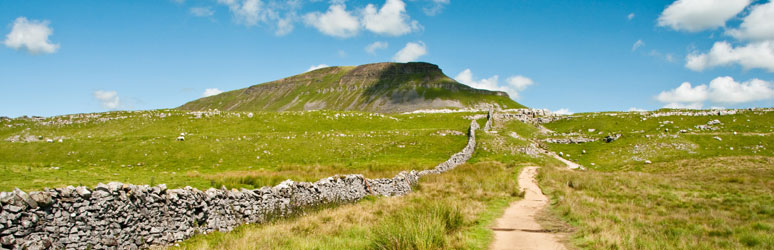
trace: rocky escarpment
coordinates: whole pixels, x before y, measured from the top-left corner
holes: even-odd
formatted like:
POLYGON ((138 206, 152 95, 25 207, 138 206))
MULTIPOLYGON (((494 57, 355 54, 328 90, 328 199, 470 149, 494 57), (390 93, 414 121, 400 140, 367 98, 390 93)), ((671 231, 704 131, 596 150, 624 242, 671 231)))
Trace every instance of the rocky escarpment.
POLYGON ((195 100, 178 107, 185 110, 203 110, 214 109, 234 111, 292 111, 315 110, 343 110, 398 113, 424 109, 441 109, 486 108, 494 106, 500 108, 522 108, 523 106, 510 99, 505 92, 476 89, 460 83, 445 75, 437 65, 426 63, 375 63, 352 67, 328 67, 274 81, 195 100))
POLYGON ((99 184, 93 188, 83 186, 59 188, 27 193, 17 189, 12 192, 0 192, 0 247, 14 249, 43 249, 47 248, 86 249, 135 249, 172 243, 186 239, 197 233, 205 233, 215 231, 229 231, 244 223, 262 223, 274 218, 290 216, 306 209, 326 204, 352 203, 370 195, 393 196, 407 194, 423 175, 442 173, 464 163, 472 156, 476 143, 475 131, 479 128, 474 119, 468 131, 468 142, 463 149, 433 169, 418 171, 404 171, 391 178, 369 179, 359 175, 347 175, 325 178, 313 183, 287 180, 276 186, 250 190, 209 189, 204 191, 189 187, 178 189, 167 189, 165 185, 152 186, 117 183, 99 184))

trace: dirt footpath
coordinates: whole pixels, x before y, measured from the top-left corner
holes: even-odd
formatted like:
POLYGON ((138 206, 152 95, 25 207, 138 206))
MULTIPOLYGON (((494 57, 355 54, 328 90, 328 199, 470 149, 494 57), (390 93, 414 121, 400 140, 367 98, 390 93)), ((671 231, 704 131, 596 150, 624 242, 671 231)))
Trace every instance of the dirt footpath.
POLYGON ((537 167, 527 167, 523 169, 518 178, 519 185, 525 192, 524 199, 512 203, 505 211, 504 215, 496 221, 496 226, 492 228, 495 234, 495 240, 489 249, 567 249, 560 242, 558 236, 542 228, 535 220, 535 215, 548 204, 548 198, 542 192, 536 183, 537 167))

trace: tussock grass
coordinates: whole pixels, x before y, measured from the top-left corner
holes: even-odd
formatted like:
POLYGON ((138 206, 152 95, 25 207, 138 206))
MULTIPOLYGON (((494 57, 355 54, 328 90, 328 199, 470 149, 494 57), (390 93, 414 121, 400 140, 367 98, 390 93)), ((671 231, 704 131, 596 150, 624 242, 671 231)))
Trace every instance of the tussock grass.
POLYGON ((609 172, 589 171, 581 172, 548 167, 540 169, 539 182, 552 201, 552 213, 573 225, 577 229, 571 242, 580 248, 601 249, 769 249, 774 248, 774 157, 714 157, 703 159, 691 159, 655 164, 644 171, 623 171, 609 172))
POLYGON ((448 246, 446 236, 456 231, 464 225, 464 219, 460 210, 453 205, 434 202, 428 204, 419 206, 404 208, 389 216, 373 229, 373 237, 368 248, 373 249, 389 249, 393 250, 406 249, 416 250, 435 249, 440 249, 448 246))
POLYGON ((493 235, 488 228, 510 201, 518 199, 512 190, 519 190, 515 179, 522 165, 493 162, 481 162, 474 164, 465 164, 443 174, 423 177, 413 193, 402 197, 391 197, 369 198, 354 204, 343 205, 329 209, 312 211, 303 216, 287 219, 281 219, 267 224, 242 226, 229 233, 214 233, 196 236, 184 242, 180 247, 184 249, 385 249, 486 249, 493 235))

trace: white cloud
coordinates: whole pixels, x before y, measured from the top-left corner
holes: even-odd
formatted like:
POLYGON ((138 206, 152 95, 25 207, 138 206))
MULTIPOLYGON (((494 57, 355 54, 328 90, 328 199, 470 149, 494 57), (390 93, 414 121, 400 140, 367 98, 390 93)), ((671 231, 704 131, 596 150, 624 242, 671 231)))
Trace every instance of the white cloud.
POLYGON ((638 40, 633 44, 632 49, 632 51, 634 51, 641 47, 645 46, 645 44, 642 40, 638 40))
POLYGON ((189 9, 189 12, 193 15, 199 17, 209 17, 214 15, 214 11, 209 7, 193 7, 189 9))
POLYGON ((767 40, 771 41, 774 40, 774 2, 770 1, 768 3, 756 5, 752 7, 749 15, 744 18, 738 29, 732 29, 727 31, 728 34, 740 40, 751 40, 758 41, 767 40))
POLYGON ((774 98, 774 84, 758 79, 754 79, 744 82, 737 82, 731 77, 728 76, 724 77, 718 77, 712 80, 709 85, 709 99, 716 103, 726 103, 730 104, 752 102, 774 98))
MULTIPOLYGON (((506 83, 513 88, 518 91, 522 91, 526 89, 529 86, 534 84, 533 80, 529 78, 519 75, 515 76, 512 76, 506 79, 506 83)), ((515 99, 518 96, 514 96, 515 99)))
POLYGON ((656 96, 656 100, 668 104, 664 107, 671 108, 690 108, 697 109, 702 107, 705 101, 709 101, 713 103, 732 104, 746 103, 771 99, 774 99, 774 83, 765 81, 758 79, 754 79, 744 82, 737 82, 731 77, 726 76, 724 77, 717 77, 710 82, 709 86, 704 84, 693 87, 689 82, 684 82, 677 88, 662 92, 656 96))
POLYGON ((207 97, 220 94, 224 92, 223 91, 217 88, 206 88, 202 95, 203 97, 207 97))
POLYGON ((723 41, 721 42, 716 42, 708 53, 695 53, 689 54, 686 58, 686 67, 695 71, 701 71, 708 68, 733 64, 739 64, 745 69, 759 68, 774 72, 774 41, 765 41, 749 43, 743 46, 734 47, 728 42, 723 41))
POLYGON ((321 64, 317 65, 314 65, 309 67, 306 72, 308 72, 319 69, 323 68, 330 67, 329 65, 325 64, 321 64))
POLYGON ((264 3, 260 0, 217 0, 218 3, 222 4, 227 5, 229 9, 232 13, 236 22, 242 24, 246 26, 254 26, 261 22, 265 22, 273 12, 273 11, 264 8, 264 3))
POLYGON ((375 54, 376 50, 384 49, 388 48, 388 43, 386 42, 377 41, 375 42, 370 44, 365 47, 365 51, 370 54, 375 54))
POLYGON ((407 43, 405 47, 396 53, 393 58, 393 61, 400 62, 404 63, 414 61, 427 53, 427 49, 425 44, 421 41, 416 43, 412 42, 407 43))
POLYGON ((374 33, 382 35, 398 36, 418 30, 420 27, 417 21, 412 20, 406 13, 405 4, 402 0, 387 0, 379 11, 373 4, 368 4, 363 12, 363 24, 366 29, 374 33))
POLYGON ((678 87, 672 90, 667 91, 663 91, 658 95, 656 97, 657 100, 664 103, 700 103, 705 101, 708 97, 708 91, 706 85, 699 85, 693 88, 690 82, 684 82, 678 87))
POLYGON ((424 13, 429 16, 434 16, 438 14, 443 10, 444 6, 449 4, 451 0, 430 0, 431 4, 423 9, 424 13))
POLYGON ((634 107, 630 107, 628 110, 628 112, 643 112, 647 111, 647 110, 634 107))
POLYGON ((289 14, 282 18, 278 18, 277 21, 277 27, 275 33, 275 35, 280 36, 286 35, 293 31, 294 27, 293 22, 295 18, 296 20, 296 15, 294 14, 289 14))
POLYGON ((454 80, 474 88, 506 92, 513 99, 519 99, 519 92, 525 90, 526 88, 534 83, 532 79, 519 75, 510 77, 506 79, 506 84, 500 84, 498 75, 491 76, 491 77, 478 80, 474 79, 472 71, 469 69, 465 69, 456 76, 454 80))
POLYGON ((627 15, 627 19, 629 20, 633 20, 631 19, 635 18, 635 13, 631 13, 627 15))
POLYGON ((670 103, 666 105, 665 104, 664 108, 675 109, 700 109, 703 107, 703 103, 670 103))
POLYGON ((675 30, 694 32, 720 27, 724 27, 727 20, 734 17, 750 4, 750 0, 677 0, 666 8, 661 14, 658 19, 658 25, 664 27, 669 27, 675 30))
POLYGON ((342 4, 335 4, 330 6, 326 13, 315 12, 304 15, 304 22, 308 25, 315 27, 316 29, 324 34, 341 38, 346 38, 354 36, 358 33, 360 26, 358 19, 346 10, 346 6, 342 4))
POLYGON ((263 24, 275 30, 275 35, 280 36, 286 35, 293 31, 294 27, 294 22, 298 21, 297 11, 302 7, 302 2, 298 0, 276 1, 272 0, 268 1, 258 0, 217 0, 217 3, 227 6, 232 14, 235 23, 241 24, 249 27, 263 24))
POLYGON ((93 95, 100 103, 103 108, 112 110, 117 109, 120 105, 120 99, 116 91, 115 91, 96 90, 93 94, 93 95))
POLYGON ((571 115, 574 113, 569 110, 570 109, 565 108, 561 108, 561 109, 553 111, 551 112, 558 115, 571 115))
POLYGON ((11 32, 6 35, 5 46, 16 50, 23 49, 32 54, 49 53, 54 53, 59 49, 60 45, 51 43, 49 40, 49 36, 53 34, 53 29, 49 27, 49 21, 28 20, 26 17, 17 17, 13 23, 11 32))

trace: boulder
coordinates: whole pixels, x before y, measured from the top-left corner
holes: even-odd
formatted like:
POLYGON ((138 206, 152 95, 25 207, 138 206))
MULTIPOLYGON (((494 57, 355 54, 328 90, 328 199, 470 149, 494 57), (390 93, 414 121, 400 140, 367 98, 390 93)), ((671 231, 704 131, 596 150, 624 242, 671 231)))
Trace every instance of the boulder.
POLYGON ((52 202, 52 197, 50 193, 48 192, 30 192, 30 197, 41 206, 47 206, 51 204, 52 202))
POLYGON ((17 188, 14 190, 14 194, 20 199, 28 206, 33 209, 38 207, 38 206, 37 202, 32 199, 29 194, 17 188))
POLYGON ((91 196, 91 192, 87 187, 83 186, 79 186, 75 188, 75 192, 81 197, 84 199, 89 199, 91 196))

